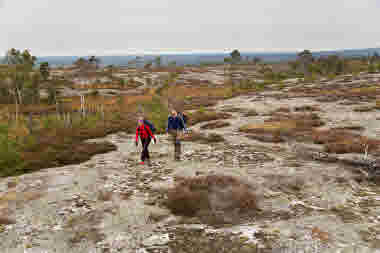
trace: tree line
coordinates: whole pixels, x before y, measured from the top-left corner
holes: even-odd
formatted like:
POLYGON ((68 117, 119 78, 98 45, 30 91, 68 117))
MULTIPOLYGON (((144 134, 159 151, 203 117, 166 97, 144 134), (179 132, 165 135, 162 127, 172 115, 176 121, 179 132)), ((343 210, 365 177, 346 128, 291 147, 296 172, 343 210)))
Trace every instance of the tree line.
POLYGON ((39 68, 36 68, 37 57, 32 55, 28 50, 21 51, 13 48, 6 52, 4 60, 5 67, 0 70, 0 103, 6 104, 13 103, 17 105, 39 104, 41 102, 40 93, 42 86, 46 88, 48 95, 48 103, 53 104, 55 101, 57 92, 54 84, 57 80, 50 80, 50 67, 48 62, 43 62, 39 64, 39 68))

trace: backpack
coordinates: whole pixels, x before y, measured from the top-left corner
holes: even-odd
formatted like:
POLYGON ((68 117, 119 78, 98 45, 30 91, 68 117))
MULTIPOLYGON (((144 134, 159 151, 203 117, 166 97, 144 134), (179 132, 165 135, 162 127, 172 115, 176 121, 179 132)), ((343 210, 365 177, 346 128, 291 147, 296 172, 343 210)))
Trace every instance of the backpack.
POLYGON ((156 129, 153 123, 147 120, 144 120, 144 124, 146 124, 150 129, 153 134, 155 133, 156 129))
POLYGON ((187 125, 188 117, 187 115, 183 113, 179 113, 179 115, 182 119, 185 125, 186 123, 187 125))

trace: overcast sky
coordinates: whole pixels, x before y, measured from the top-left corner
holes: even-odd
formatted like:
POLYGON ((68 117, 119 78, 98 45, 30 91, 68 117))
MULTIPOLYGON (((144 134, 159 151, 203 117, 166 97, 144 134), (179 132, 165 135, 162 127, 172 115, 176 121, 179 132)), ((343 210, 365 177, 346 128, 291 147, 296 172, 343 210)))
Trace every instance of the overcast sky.
POLYGON ((101 55, 178 51, 229 51, 235 48, 245 51, 288 51, 306 49, 368 48, 380 46, 380 34, 379 23, 380 0, 217 0, 74 0, 0 0, 0 54, 12 47, 20 49, 29 48, 34 55, 101 55))

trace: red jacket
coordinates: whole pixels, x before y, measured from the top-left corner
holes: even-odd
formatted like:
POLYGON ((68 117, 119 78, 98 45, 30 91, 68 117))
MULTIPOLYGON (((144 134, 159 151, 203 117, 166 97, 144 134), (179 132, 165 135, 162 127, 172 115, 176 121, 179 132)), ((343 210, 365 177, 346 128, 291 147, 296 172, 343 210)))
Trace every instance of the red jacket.
POLYGON ((144 124, 142 125, 137 127, 136 132, 136 143, 138 140, 139 135, 141 139, 145 139, 151 137, 154 139, 155 139, 155 138, 149 127, 150 126, 148 126, 144 124))

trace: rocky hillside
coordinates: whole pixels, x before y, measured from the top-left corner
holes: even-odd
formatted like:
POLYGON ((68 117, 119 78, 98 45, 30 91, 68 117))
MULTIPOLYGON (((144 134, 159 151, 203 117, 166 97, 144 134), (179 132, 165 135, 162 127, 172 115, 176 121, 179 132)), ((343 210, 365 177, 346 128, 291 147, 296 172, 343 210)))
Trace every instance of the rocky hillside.
POLYGON ((0 180, 0 243, 4 252, 278 252, 285 249, 301 248, 313 252, 373 252, 380 248, 380 191, 376 157, 380 154, 379 120, 380 90, 378 75, 365 75, 357 77, 347 76, 340 79, 307 84, 290 81, 280 89, 236 97, 219 103, 210 110, 232 114, 230 118, 196 124, 183 143, 183 159, 179 162, 173 162, 173 148, 165 135, 158 136, 158 143, 151 145, 153 166, 138 165, 139 153, 134 144, 134 136, 121 133, 90 142, 109 141, 117 146, 117 151, 95 156, 86 163, 42 170, 34 173, 0 180))

